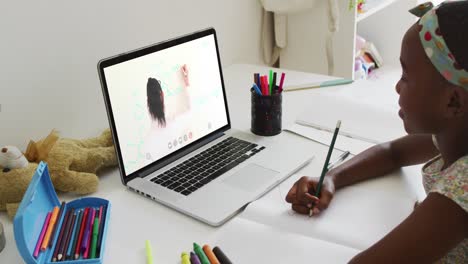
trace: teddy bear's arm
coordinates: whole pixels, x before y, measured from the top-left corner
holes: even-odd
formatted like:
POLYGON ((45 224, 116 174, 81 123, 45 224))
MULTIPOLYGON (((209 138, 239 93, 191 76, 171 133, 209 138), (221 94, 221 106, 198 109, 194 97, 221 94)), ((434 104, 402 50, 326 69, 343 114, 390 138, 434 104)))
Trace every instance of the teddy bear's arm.
POLYGON ((85 140, 67 139, 74 142, 79 146, 85 148, 107 147, 113 146, 113 141, 111 133, 109 129, 107 129, 99 136, 94 138, 84 139, 85 140))
POLYGON ((98 178, 96 174, 84 172, 79 172, 71 170, 65 170, 63 171, 54 173, 53 179, 54 187, 58 190, 65 192, 71 192, 79 194, 87 194, 92 193, 96 191, 98 186, 98 178))

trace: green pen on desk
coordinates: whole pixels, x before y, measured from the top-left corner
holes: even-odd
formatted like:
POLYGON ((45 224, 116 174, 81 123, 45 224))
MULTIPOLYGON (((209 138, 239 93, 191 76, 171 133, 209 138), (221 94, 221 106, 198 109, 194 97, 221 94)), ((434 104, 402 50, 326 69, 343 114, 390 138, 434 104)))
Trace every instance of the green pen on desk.
POLYGON ((334 86, 349 84, 353 82, 353 80, 349 79, 335 79, 337 80, 333 80, 315 83, 303 84, 295 86, 285 87, 283 90, 286 92, 311 89, 323 87, 334 86))
MULTIPOLYGON (((326 158, 322 171, 317 187, 315 195, 316 197, 320 197, 321 188, 323 183, 324 177, 328 170, 328 166, 330 159, 335 143, 341 124, 341 120, 338 120, 336 126, 328 152, 326 158)), ((313 208, 310 208, 309 212, 309 216, 312 216, 313 212, 313 208)))
POLYGON ((145 244, 146 252, 147 264, 153 264, 153 258, 151 245, 149 240, 146 240, 145 244))

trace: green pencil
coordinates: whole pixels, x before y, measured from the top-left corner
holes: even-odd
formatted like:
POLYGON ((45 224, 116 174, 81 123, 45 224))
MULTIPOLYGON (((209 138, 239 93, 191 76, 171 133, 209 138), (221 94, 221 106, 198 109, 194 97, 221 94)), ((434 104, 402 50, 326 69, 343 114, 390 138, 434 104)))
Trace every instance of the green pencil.
MULTIPOLYGON (((317 197, 319 197, 324 178, 328 170, 328 165, 335 143, 341 124, 341 120, 338 120, 336 126, 328 152, 326 158, 322 171, 317 187, 315 195, 317 197)), ((313 211, 312 212, 312 207, 309 212, 309 216, 311 216, 313 211)))
POLYGON ((97 215, 94 220, 93 229, 91 246, 90 259, 92 259, 96 258, 96 248, 98 235, 99 227, 99 218, 97 215))

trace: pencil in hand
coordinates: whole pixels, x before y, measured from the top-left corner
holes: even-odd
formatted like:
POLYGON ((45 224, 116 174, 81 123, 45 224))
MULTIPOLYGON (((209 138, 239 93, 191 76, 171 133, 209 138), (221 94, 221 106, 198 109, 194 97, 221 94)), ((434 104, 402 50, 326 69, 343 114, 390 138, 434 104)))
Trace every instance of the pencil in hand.
MULTIPOLYGON (((320 178, 316 188, 316 191, 315 196, 320 199, 320 195, 321 189, 325 175, 328 171, 328 166, 330 159, 336 140, 341 124, 341 120, 338 120, 336 126, 328 152, 325 160, 320 178)), ((309 217, 313 215, 313 207, 309 209, 309 217)))

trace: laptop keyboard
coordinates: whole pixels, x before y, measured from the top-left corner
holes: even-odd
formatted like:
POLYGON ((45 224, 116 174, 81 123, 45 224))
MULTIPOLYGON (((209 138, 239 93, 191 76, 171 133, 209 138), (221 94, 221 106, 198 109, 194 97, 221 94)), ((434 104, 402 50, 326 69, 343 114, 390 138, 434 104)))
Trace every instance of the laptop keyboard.
POLYGON ((169 189, 187 196, 203 186, 241 163, 266 148, 265 147, 235 138, 230 137, 209 148, 171 169, 162 173, 151 179, 151 181, 169 189))

